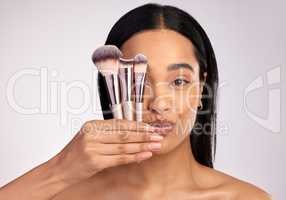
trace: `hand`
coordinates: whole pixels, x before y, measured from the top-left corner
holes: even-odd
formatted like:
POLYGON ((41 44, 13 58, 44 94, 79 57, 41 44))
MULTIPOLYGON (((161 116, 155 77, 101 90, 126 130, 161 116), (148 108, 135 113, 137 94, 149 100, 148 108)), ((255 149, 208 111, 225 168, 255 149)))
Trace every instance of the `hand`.
POLYGON ((156 128, 142 122, 113 119, 108 120, 95 120, 86 122, 67 146, 56 156, 58 161, 60 173, 64 179, 70 182, 76 182, 91 176, 106 168, 135 162, 139 162, 152 156, 152 152, 160 150, 160 141, 164 138, 155 132, 156 128))

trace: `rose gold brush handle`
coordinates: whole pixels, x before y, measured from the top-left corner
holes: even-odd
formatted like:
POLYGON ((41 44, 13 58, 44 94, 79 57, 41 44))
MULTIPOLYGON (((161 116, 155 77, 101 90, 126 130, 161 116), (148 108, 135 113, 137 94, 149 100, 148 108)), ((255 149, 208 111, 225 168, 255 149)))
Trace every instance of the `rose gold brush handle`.
POLYGON ((142 121, 143 119, 142 120, 143 116, 142 118, 143 114, 143 103, 141 102, 136 102, 136 121, 142 121))
POLYGON ((133 113, 133 109, 134 111, 133 106, 133 102, 131 101, 125 101, 123 104, 123 106, 124 118, 128 120, 134 120, 133 113))
POLYGON ((111 108, 113 115, 113 117, 116 119, 123 119, 123 116, 121 104, 113 104, 112 106, 111 104, 111 108))

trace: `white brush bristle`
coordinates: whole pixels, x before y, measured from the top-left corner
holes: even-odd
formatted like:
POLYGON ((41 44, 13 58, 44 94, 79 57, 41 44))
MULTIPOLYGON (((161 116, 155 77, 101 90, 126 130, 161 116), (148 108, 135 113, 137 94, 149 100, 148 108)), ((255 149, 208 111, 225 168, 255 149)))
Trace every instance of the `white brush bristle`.
POLYGON ((112 74, 117 74, 119 69, 119 64, 118 60, 110 59, 105 60, 101 61, 98 65, 96 65, 98 69, 103 75, 112 74))
POLYGON ((148 62, 146 56, 142 54, 137 54, 134 59, 134 72, 137 73, 145 73, 147 69, 148 62))
POLYGON ((135 64, 134 67, 134 72, 137 73, 146 73, 147 68, 147 64, 135 64))
POLYGON ((115 46, 113 45, 105 45, 100 47, 95 50, 92 56, 92 60, 100 72, 104 75, 109 74, 113 74, 118 73, 119 63, 119 59, 122 55, 121 51, 115 46))

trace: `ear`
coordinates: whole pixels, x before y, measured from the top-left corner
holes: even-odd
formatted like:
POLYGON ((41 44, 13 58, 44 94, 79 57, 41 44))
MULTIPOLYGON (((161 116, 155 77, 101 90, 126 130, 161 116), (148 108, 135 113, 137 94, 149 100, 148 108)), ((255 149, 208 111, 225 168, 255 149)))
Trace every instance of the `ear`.
POLYGON ((206 82, 207 72, 205 72, 203 73, 204 79, 204 80, 200 82, 200 100, 201 100, 203 89, 205 85, 206 82))

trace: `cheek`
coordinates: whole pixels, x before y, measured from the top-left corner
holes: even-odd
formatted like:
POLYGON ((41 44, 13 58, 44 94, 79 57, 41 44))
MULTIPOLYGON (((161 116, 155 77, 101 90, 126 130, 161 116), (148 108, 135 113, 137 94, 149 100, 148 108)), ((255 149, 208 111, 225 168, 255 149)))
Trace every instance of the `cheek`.
POLYGON ((189 132, 192 128, 194 124, 196 118, 197 112, 197 108, 199 101, 199 88, 194 86, 182 91, 180 91, 176 96, 177 126, 177 131, 180 135, 184 135, 189 132))
POLYGON ((179 90, 175 96, 174 107, 175 105, 178 114, 183 116, 186 115, 191 115, 196 112, 197 107, 199 103, 199 87, 196 87, 198 86, 192 84, 192 85, 185 90, 180 91, 179 90))

